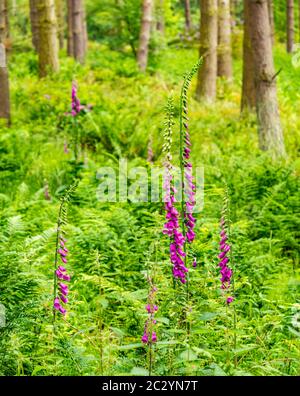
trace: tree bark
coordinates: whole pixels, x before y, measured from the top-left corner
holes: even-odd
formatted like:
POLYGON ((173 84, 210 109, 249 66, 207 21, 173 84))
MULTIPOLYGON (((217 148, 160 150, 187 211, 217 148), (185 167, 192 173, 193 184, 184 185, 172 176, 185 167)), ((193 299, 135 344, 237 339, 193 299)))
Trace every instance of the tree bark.
POLYGON ((148 60, 148 56, 150 37, 151 28, 152 6, 152 0, 143 0, 141 25, 139 41, 139 46, 137 55, 137 59, 139 70, 143 72, 145 71, 147 66, 148 60))
POLYGON ((3 118, 7 120, 7 126, 10 126, 11 122, 10 109, 10 99, 9 84, 9 80, 8 71, 6 65, 6 51, 5 47, 3 43, 0 43, 0 118, 3 118))
POLYGON ((64 45, 64 35, 65 23, 64 14, 65 16, 64 9, 64 4, 63 0, 55 0, 56 11, 57 25, 58 32, 59 48, 62 49, 63 49, 64 45))
POLYGON ((254 64, 253 53, 252 49, 249 28, 249 0, 244 0, 244 27, 243 50, 243 70, 242 89, 241 108, 241 112, 249 112, 254 111, 256 104, 256 98, 254 76, 254 64))
POLYGON ((287 0, 286 4, 287 20, 287 52, 290 53, 293 51, 294 39, 294 0, 287 0))
POLYGON ((230 5, 230 0, 218 0, 218 68, 218 76, 221 76, 231 80, 232 77, 232 60, 231 37, 231 28, 230 5))
POLYGON ((275 42, 275 32, 274 15, 274 7, 273 0, 268 0, 268 8, 269 20, 271 32, 271 36, 272 44, 276 43, 275 42))
POLYGON ((268 7, 267 0, 246 0, 249 4, 249 21, 251 42, 253 53, 256 96, 256 104, 259 138, 259 145, 262 150, 269 150, 276 157, 285 155, 285 149, 282 130, 281 126, 277 100, 276 83, 276 79, 272 51, 272 47, 270 31, 270 26, 268 18, 268 7))
POLYGON ((7 0, 0 0, 0 43, 3 43, 7 50, 8 43, 9 33, 9 24, 8 15, 7 0))
POLYGON ((191 15, 190 4, 190 0, 184 0, 185 19, 185 27, 187 32, 189 32, 191 28, 191 15))
POLYGON ((37 0, 30 0, 30 15, 31 27, 32 39, 32 43, 34 48, 38 53, 39 47, 39 26, 38 15, 37 4, 37 0))
POLYGON ((164 7, 164 0, 159 0, 157 8, 157 18, 156 29, 163 35, 164 35, 165 29, 165 24, 164 7))
POLYGON ((55 72, 59 71, 58 45, 57 34, 57 27, 55 9, 55 5, 54 0, 37 0, 38 20, 39 42, 39 71, 40 77, 45 77, 48 73, 55 72))
POLYGON ((73 57, 74 55, 73 33, 73 11, 72 13, 73 5, 73 0, 67 0, 67 18, 68 32, 67 39, 68 37, 67 44, 67 52, 68 56, 73 57))
POLYGON ((196 92, 196 99, 198 100, 205 99, 203 100, 213 101, 216 96, 217 59, 217 48, 218 28, 217 5, 217 0, 201 0, 200 3, 201 14, 200 33, 200 57, 203 57, 203 63, 200 69, 199 68, 196 92))
POLYGON ((87 49, 87 33, 85 11, 84 5, 82 0, 68 0, 68 48, 67 48, 69 56, 74 56, 75 60, 81 63, 84 63, 87 49))

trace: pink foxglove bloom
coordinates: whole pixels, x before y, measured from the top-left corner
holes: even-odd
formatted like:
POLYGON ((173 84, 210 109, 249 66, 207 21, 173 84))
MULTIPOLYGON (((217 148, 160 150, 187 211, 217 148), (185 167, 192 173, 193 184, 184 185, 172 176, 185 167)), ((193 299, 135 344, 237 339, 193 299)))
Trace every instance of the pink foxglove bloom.
MULTIPOLYGON (((229 244, 227 243, 228 239, 226 232, 226 223, 223 216, 220 223, 221 229, 220 235, 221 239, 219 246, 220 250, 220 254, 217 256, 220 260, 219 264, 221 277, 221 289, 228 292, 230 288, 231 284, 231 280, 233 273, 232 269, 228 266, 229 260, 227 255, 231 248, 229 244)), ((229 296, 226 300, 227 304, 229 304, 233 301, 233 297, 229 296)))
MULTIPOLYGON (((68 300, 67 296, 69 292, 68 286, 63 283, 59 283, 58 296, 55 297, 53 306, 55 310, 59 311, 61 314, 66 315, 66 308, 61 304, 67 304, 68 300)), ((57 252, 60 256, 63 263, 67 263, 67 258, 68 250, 65 245, 67 241, 63 236, 59 236, 59 241, 60 247, 57 252)), ((56 276, 58 280, 69 281, 71 280, 70 274, 69 276, 65 267, 61 265, 59 265, 55 272, 56 276)))
POLYGON ((154 286, 151 278, 147 278, 150 285, 150 289, 148 297, 148 303, 145 308, 148 314, 148 317, 145 323, 143 336, 141 337, 141 341, 145 344, 149 344, 154 343, 157 341, 157 337, 156 333, 153 329, 155 325, 157 322, 155 318, 155 314, 158 310, 158 306, 155 303, 155 297, 157 290, 158 289, 154 286))

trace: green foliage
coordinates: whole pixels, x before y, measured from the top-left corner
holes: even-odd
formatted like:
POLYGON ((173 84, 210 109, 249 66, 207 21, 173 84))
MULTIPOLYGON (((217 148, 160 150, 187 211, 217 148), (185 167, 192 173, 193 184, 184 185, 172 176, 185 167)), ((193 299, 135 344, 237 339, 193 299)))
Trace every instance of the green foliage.
MULTIPOLYGON (((10 130, 0 126, 0 301, 6 308, 6 327, 0 328, 0 375, 147 375, 146 349, 140 341, 146 316, 144 307, 147 299, 146 262, 155 268, 158 301, 157 326, 158 341, 155 347, 154 375, 300 375, 300 329, 295 318, 300 309, 299 238, 299 133, 300 119, 298 114, 299 70, 292 67, 290 58, 280 44, 275 50, 277 68, 283 68, 278 79, 278 91, 288 159, 276 163, 258 149, 256 124, 253 115, 242 119, 239 114, 241 63, 239 55, 235 60, 235 80, 231 85, 219 80, 218 101, 214 104, 198 104, 190 94, 189 119, 194 167, 205 166, 205 201, 203 211, 197 215, 197 236, 194 247, 199 267, 190 269, 190 333, 188 338, 185 327, 186 316, 182 309, 185 296, 184 289, 173 284, 168 256, 168 240, 160 233, 164 220, 160 204, 102 203, 96 200, 97 183, 96 172, 101 165, 118 169, 118 158, 128 157, 129 168, 146 164, 148 138, 153 135, 153 148, 158 165, 162 162, 163 109, 171 91, 174 97, 174 119, 178 119, 182 75, 197 61, 197 51, 192 45, 188 48, 175 44, 165 47, 152 66, 150 75, 139 75, 132 55, 128 56, 129 35, 125 25, 120 41, 116 33, 117 21, 112 16, 124 17, 119 9, 110 12, 113 2, 98 3, 90 1, 88 5, 89 31, 98 42, 91 42, 88 63, 83 67, 62 55, 60 74, 37 81, 37 57, 27 48, 28 40, 11 53, 10 62, 13 126, 10 130), (61 196, 74 177, 78 176, 78 186, 69 205, 67 231, 70 256, 68 264, 72 277, 67 320, 58 321, 55 335, 52 326, 52 297, 56 223, 61 196), (231 237, 236 270, 235 275, 237 326, 237 345, 234 349, 233 310, 225 305, 220 290, 218 262, 218 227, 225 179, 231 193, 231 237), (75 167, 73 152, 64 153, 64 141, 71 142, 73 130, 65 113, 70 111, 70 91, 73 78, 78 82, 78 95, 82 103, 94 105, 92 111, 80 119, 82 151, 75 167), (50 200, 45 199, 45 180, 49 186, 50 200)), ((167 36, 173 39, 183 25, 182 2, 166 2, 167 36)), ((173 126, 174 148, 179 147, 179 123, 173 126)), ((242 35, 237 31, 234 41, 239 49, 242 35)), ((14 29, 16 37, 23 23, 15 21, 14 29)), ((121 6, 133 7, 134 2, 120 2, 121 6)), ((24 18, 21 7, 17 20, 24 18)), ((178 150, 172 153, 176 162, 178 150)), ((196 88, 193 80, 190 93, 196 88)))

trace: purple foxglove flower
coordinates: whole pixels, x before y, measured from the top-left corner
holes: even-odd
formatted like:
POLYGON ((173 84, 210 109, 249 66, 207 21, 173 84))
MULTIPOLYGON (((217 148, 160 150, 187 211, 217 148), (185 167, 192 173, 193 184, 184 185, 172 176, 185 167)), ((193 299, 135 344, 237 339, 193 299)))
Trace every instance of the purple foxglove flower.
POLYGON ((232 303, 234 299, 234 298, 230 296, 231 297, 228 297, 226 301, 228 305, 229 304, 232 303))
POLYGON ((157 341, 157 337, 156 332, 152 332, 152 342, 156 342, 157 341))

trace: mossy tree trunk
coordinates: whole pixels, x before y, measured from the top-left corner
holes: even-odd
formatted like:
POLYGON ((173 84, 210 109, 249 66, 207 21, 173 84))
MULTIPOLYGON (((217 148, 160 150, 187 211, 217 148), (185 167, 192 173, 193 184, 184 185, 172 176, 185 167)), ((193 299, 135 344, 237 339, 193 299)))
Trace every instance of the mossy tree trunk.
POLYGON ((39 47, 39 26, 38 15, 37 4, 38 0, 30 0, 30 15, 31 27, 32 39, 32 43, 34 48, 38 53, 39 47))
POLYGON ((150 37, 151 30, 152 10, 152 0, 143 0, 142 9, 142 16, 140 32, 139 41, 139 45, 137 55, 137 59, 139 70, 143 72, 147 69, 148 57, 150 37))
POLYGON ((232 60, 231 37, 231 27, 230 4, 230 0, 218 0, 218 64, 217 68, 218 72, 218 76, 224 77, 228 79, 232 79, 232 60))
POLYGON ((40 77, 45 77, 48 73, 55 72, 59 71, 58 43, 57 34, 57 25, 54 0, 37 0, 38 20, 39 42, 38 46, 39 48, 38 55, 39 53, 39 71, 40 77))
POLYGON ((255 110, 256 104, 256 95, 254 77, 254 63, 253 54, 250 36, 249 25, 250 22, 249 17, 249 0, 244 0, 244 26, 243 49, 243 68, 242 87, 241 110, 243 112, 250 112, 255 110))
POLYGON ((206 100, 211 101, 215 100, 216 94, 217 64, 217 52, 218 30, 217 0, 201 0, 200 3, 201 16, 200 31, 200 57, 203 57, 203 65, 199 68, 196 92, 196 100, 206 100))
POLYGON ((249 2, 249 20, 250 34, 254 63, 254 69, 256 96, 256 104, 259 138, 259 144, 261 149, 270 151, 274 157, 285 156, 285 149, 280 119, 277 99, 276 80, 276 75, 274 67, 270 29, 267 0, 245 0, 249 2))
POLYGON ((59 47, 61 50, 64 46, 65 23, 65 8, 64 1, 62 0, 55 0, 56 12, 57 23, 58 33, 59 47))

